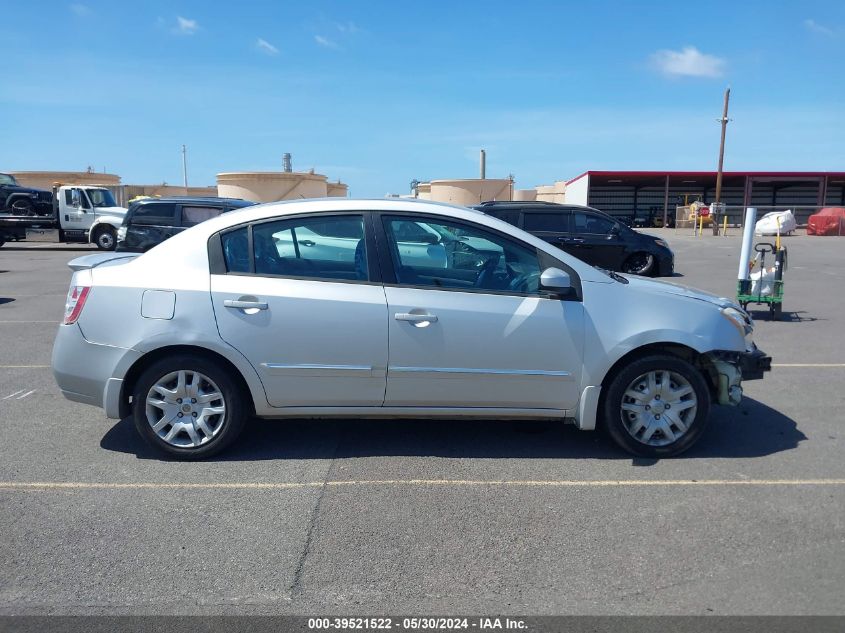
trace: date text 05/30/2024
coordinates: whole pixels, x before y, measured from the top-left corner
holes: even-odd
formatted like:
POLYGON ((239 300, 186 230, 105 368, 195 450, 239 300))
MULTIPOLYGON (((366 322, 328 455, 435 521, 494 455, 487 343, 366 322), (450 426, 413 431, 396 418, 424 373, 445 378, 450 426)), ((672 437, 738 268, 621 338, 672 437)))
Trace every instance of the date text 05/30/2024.
POLYGON ((317 630, 470 630, 523 630, 527 628, 524 620, 518 618, 496 617, 405 617, 398 618, 389 617, 317 617, 308 619, 308 629, 317 630))

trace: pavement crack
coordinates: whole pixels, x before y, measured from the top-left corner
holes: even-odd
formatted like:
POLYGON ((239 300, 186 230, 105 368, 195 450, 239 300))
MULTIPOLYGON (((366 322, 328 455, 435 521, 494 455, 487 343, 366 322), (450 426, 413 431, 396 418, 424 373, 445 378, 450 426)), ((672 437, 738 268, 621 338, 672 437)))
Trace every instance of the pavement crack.
POLYGON ((302 579, 304 572, 306 562, 316 530, 323 498, 328 486, 334 466, 338 450, 343 438, 343 432, 337 435, 337 439, 330 460, 329 466, 326 470, 318 495, 316 502, 312 510, 304 544, 294 574, 292 582, 289 588, 291 599, 302 597, 303 592, 302 579))

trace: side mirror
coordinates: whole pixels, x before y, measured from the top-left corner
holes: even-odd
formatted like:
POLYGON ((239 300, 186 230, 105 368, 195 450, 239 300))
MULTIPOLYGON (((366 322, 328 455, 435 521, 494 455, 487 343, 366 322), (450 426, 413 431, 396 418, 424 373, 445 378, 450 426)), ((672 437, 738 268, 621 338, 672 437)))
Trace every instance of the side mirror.
POLYGON ((540 288, 549 291, 560 294, 567 294, 572 288, 571 280, 568 273, 557 268, 552 267, 544 270, 541 275, 540 280, 540 288))

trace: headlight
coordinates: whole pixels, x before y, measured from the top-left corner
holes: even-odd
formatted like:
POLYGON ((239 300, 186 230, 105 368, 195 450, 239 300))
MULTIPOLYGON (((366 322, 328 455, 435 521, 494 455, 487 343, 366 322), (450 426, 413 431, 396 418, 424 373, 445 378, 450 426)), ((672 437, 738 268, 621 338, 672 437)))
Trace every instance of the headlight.
POLYGON ((117 235, 118 240, 122 241, 125 240, 127 229, 125 226, 121 226, 118 230, 117 235))
POLYGON ((753 332, 753 321, 743 312, 733 307, 726 307, 721 310, 722 315, 733 323, 737 328, 743 337, 747 336, 753 332))

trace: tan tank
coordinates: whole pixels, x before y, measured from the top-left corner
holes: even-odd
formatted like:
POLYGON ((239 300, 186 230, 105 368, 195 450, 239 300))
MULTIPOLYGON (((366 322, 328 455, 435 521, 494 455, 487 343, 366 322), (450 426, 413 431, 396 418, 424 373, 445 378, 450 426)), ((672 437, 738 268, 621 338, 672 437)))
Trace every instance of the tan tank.
POLYGON ((537 189, 515 189, 513 193, 513 201, 535 201, 537 198, 537 189))
POLYGON ((217 184, 218 194, 222 197, 240 198, 257 202, 267 202, 306 198, 318 198, 327 197, 328 193, 327 179, 325 175, 313 173, 291 172, 226 172, 217 174, 217 184))
POLYGON ((334 183, 327 183, 327 197, 348 197, 348 185, 338 181, 334 183))
POLYGON ((564 203, 565 201, 566 181, 558 181, 551 185, 541 185, 536 188, 536 200, 540 201, 556 203, 564 203))
POLYGON ((492 200, 510 200, 512 193, 512 181, 508 179, 467 179, 463 180, 433 180, 430 184, 430 200, 466 206, 476 205, 482 202, 492 200))
POLYGON ((431 183, 419 183, 417 187, 417 199, 427 200, 431 199, 431 183))
POLYGON ((120 186, 121 177, 115 174, 89 171, 74 172, 70 171, 14 171, 9 173, 14 176, 21 185, 38 189, 49 191, 57 184, 68 185, 101 185, 111 188, 120 186))

